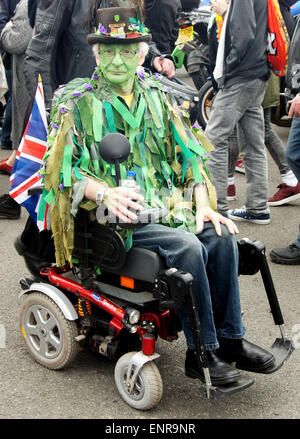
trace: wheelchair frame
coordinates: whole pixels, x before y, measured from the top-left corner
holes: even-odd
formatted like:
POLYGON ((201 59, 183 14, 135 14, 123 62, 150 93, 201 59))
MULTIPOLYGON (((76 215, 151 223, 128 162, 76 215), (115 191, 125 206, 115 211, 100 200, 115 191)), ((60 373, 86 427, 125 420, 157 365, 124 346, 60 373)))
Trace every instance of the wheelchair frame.
MULTIPOLYGON (((24 278, 20 281, 23 290, 19 298, 23 300, 34 292, 39 292, 47 296, 58 306, 66 320, 75 322, 78 332, 75 337, 77 345, 86 346, 99 353, 112 359, 119 358, 115 371, 115 378, 118 389, 124 400, 134 408, 146 410, 151 408, 159 402, 162 396, 162 382, 158 370, 153 363, 160 356, 155 351, 155 343, 158 337, 168 341, 176 340, 181 329, 177 312, 180 307, 187 306, 196 348, 199 366, 204 370, 205 382, 199 387, 208 399, 217 399, 245 389, 254 383, 253 379, 245 375, 231 385, 217 387, 212 385, 207 365, 199 318, 192 287, 193 279, 190 274, 171 268, 163 269, 159 255, 144 249, 133 249, 127 254, 122 240, 117 230, 91 222, 84 213, 77 222, 76 234, 77 238, 74 254, 80 261, 75 266, 78 270, 74 279, 74 269, 53 267, 44 268, 40 274, 46 283, 24 278), (147 368, 155 368, 155 380, 149 370, 149 387, 153 379, 159 389, 156 394, 141 402, 136 395, 136 387, 142 373, 147 368), (130 345, 130 337, 133 337, 133 345, 139 344, 138 339, 141 341, 142 349, 128 357, 125 353, 121 342, 126 341, 126 351, 130 345), (126 364, 126 378, 116 378, 117 368, 120 361, 126 364), (154 267, 152 271, 144 282, 143 257, 148 258, 145 265, 154 267), (96 274, 94 266, 100 261, 101 275, 96 274), (138 260, 140 265, 135 273, 132 267, 138 260), (119 285, 111 279, 118 279, 119 285)), ((281 337, 276 340, 270 349, 276 360, 274 366, 263 373, 271 373, 280 368, 293 351, 292 341, 286 337, 282 315, 265 255, 265 250, 262 242, 245 239, 238 241, 240 258, 239 265, 239 273, 251 275, 261 272, 274 321, 280 328, 281 337)), ((30 337, 20 318, 20 324, 26 343, 30 343, 30 337)), ((59 369, 46 362, 34 358, 45 367, 59 369)))

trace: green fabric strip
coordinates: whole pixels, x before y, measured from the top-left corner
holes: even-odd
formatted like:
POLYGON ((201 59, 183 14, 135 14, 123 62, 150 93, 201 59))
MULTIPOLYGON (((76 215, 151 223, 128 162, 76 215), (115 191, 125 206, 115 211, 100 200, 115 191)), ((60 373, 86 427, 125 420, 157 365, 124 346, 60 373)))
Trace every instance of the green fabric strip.
POLYGON ((146 165, 146 156, 145 152, 144 137, 144 132, 140 132, 136 137, 136 139, 139 149, 140 157, 143 163, 143 165, 146 165))
POLYGON ((199 167, 199 165, 196 154, 191 159, 193 174, 195 182, 198 183, 202 182, 202 176, 199 167))
POLYGON ((71 187, 72 185, 72 181, 71 177, 72 171, 72 160, 73 146, 71 145, 65 145, 64 149, 63 162, 62 166, 63 178, 64 186, 67 187, 71 187))
POLYGON ((138 124, 138 128, 140 126, 142 118, 144 114, 146 106, 146 102, 142 95, 140 99, 140 100, 136 114, 136 120, 138 124))
POLYGON ((104 100, 104 105, 106 116, 109 132, 117 132, 116 126, 115 124, 114 117, 113 113, 112 106, 109 102, 105 101, 104 100))
POLYGON ((198 144, 192 140, 190 139, 189 138, 187 144, 190 149, 197 154, 201 156, 204 154, 206 154, 206 150, 201 146, 203 145, 198 144))
POLYGON ((151 95, 151 97, 153 101, 158 114, 159 115, 159 119, 162 126, 163 126, 163 121, 162 106, 158 96, 158 93, 155 91, 153 91, 151 95))
POLYGON ((74 167, 74 172, 76 176, 76 178, 80 180, 81 178, 82 180, 82 176, 78 170, 78 168, 84 157, 84 152, 83 154, 76 163, 74 167))
POLYGON ((125 106, 116 96, 114 97, 113 106, 116 110, 129 125, 132 129, 134 129, 138 128, 138 123, 134 117, 130 112, 126 106, 125 106))
POLYGON ((127 172, 125 164, 121 163, 120 164, 120 170, 121 180, 125 180, 127 176, 127 172))
POLYGON ((44 221, 45 215, 46 207, 48 203, 46 202, 45 198, 48 193, 44 187, 42 195, 40 199, 39 209, 38 211, 37 220, 40 221, 44 221))
POLYGON ((93 130, 91 114, 91 96, 87 95, 78 101, 78 106, 80 114, 81 121, 84 129, 89 137, 93 135, 93 130))
POLYGON ((83 152, 84 150, 83 157, 84 157, 81 163, 80 168, 84 171, 89 172, 89 170, 90 154, 88 149, 89 148, 87 148, 85 139, 83 139, 83 152))
POLYGON ((173 121, 171 121, 173 132, 175 140, 177 143, 181 148, 183 153, 186 158, 190 158, 194 155, 193 154, 187 147, 184 143, 179 134, 177 130, 173 121))
POLYGON ((102 138, 102 129, 103 121, 102 112, 103 106, 101 102, 94 95, 93 97, 93 128, 94 138, 96 142, 99 142, 102 138))
POLYGON ((175 140, 182 150, 182 157, 183 161, 182 168, 182 182, 184 182, 185 174, 187 170, 187 159, 191 159, 192 158, 194 154, 187 148, 180 136, 177 130, 173 121, 171 121, 172 128, 175 140))
POLYGON ((55 200, 55 195, 52 187, 51 189, 44 197, 45 202, 50 205, 52 202, 54 198, 55 200))
POLYGON ((130 233, 129 236, 128 235, 124 242, 126 251, 129 251, 132 246, 132 240, 133 242, 132 233, 130 233))

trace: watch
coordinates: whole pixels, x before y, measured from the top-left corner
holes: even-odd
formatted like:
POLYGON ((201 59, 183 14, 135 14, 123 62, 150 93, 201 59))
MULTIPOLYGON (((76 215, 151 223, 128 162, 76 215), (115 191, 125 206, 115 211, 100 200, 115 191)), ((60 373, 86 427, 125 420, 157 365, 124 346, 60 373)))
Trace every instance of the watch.
POLYGON ((97 193, 96 196, 96 200, 95 200, 97 205, 99 206, 102 205, 104 196, 108 188, 106 187, 101 188, 97 193))

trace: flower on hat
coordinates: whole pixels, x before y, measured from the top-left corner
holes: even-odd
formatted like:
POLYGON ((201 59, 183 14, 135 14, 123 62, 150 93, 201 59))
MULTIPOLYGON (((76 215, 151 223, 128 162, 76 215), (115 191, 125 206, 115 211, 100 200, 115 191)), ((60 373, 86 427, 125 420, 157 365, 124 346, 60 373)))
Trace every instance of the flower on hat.
POLYGON ((99 34, 108 34, 108 32, 106 28, 101 24, 99 24, 98 29, 96 33, 99 34))

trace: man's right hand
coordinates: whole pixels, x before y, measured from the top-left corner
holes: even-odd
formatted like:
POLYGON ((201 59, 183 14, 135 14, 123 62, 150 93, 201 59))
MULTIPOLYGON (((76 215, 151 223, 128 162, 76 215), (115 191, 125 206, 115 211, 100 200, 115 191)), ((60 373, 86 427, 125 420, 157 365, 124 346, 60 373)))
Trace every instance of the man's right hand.
POLYGON ((103 203, 112 214, 119 218, 122 222, 131 223, 131 220, 135 221, 137 219, 137 215, 131 210, 137 211, 141 211, 144 207, 139 203, 144 201, 144 197, 139 193, 140 188, 141 187, 137 186, 133 188, 121 187, 119 186, 114 188, 107 188, 103 198, 103 203))

